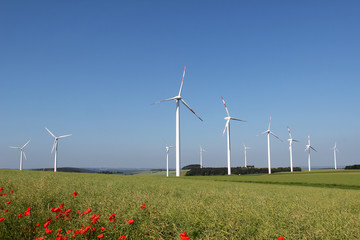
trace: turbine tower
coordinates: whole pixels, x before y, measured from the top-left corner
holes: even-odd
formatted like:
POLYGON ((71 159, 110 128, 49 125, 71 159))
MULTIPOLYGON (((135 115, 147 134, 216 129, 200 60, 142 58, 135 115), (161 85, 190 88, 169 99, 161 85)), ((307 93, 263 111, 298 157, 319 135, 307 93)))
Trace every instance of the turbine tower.
POLYGON ((57 170, 57 162, 58 146, 58 141, 59 139, 67 137, 72 135, 73 134, 69 134, 57 137, 52 133, 49 129, 45 128, 50 134, 51 135, 54 137, 54 141, 51 153, 55 150, 54 167, 54 172, 58 171, 57 170))
POLYGON ((245 145, 244 143, 244 148, 245 162, 245 167, 247 167, 247 150, 252 148, 245 146, 245 145))
POLYGON ((337 149, 337 145, 336 142, 333 148, 332 148, 334 152, 334 161, 335 171, 337 168, 337 157, 336 159, 337 155, 336 157, 336 152, 340 151, 337 149))
POLYGON ((308 145, 306 145, 305 153, 308 149, 308 169, 310 173, 311 169, 311 164, 310 153, 310 149, 315 150, 313 151, 318 152, 311 146, 310 141, 310 135, 308 135, 308 145))
POLYGON ((20 150, 20 166, 19 170, 22 170, 23 160, 23 155, 25 159, 27 159, 25 154, 24 149, 28 144, 31 141, 29 140, 21 147, 8 146, 11 148, 18 149, 20 150))
POLYGON ((203 168, 203 160, 202 162, 203 157, 202 159, 203 152, 205 152, 205 149, 200 146, 200 168, 203 168))
POLYGON ((167 178, 169 175, 169 166, 168 155, 170 148, 174 148, 174 146, 170 146, 166 143, 165 142, 166 146, 166 170, 167 168, 166 173, 167 178))
POLYGON ((227 113, 227 117, 223 118, 226 120, 225 128, 224 128, 222 136, 223 136, 227 128, 227 159, 228 171, 228 175, 231 175, 231 155, 230 138, 230 120, 234 120, 238 121, 245 122, 244 120, 236 119, 237 118, 232 118, 230 115, 224 99, 222 96, 221 96, 223 103, 225 107, 225 109, 227 113))
POLYGON ((298 140, 293 139, 291 135, 290 128, 288 127, 287 126, 290 138, 288 139, 289 143, 290 160, 290 167, 292 173, 293 171, 293 161, 292 146, 292 142, 298 142, 298 140))
POLYGON ((281 139, 272 132, 270 131, 271 121, 271 116, 270 114, 270 119, 269 123, 268 130, 267 130, 262 133, 258 134, 258 136, 263 134, 267 133, 268 150, 268 173, 271 174, 271 164, 270 147, 270 134, 272 135, 281 141, 282 141, 281 139))
POLYGON ((180 102, 181 102, 194 114, 202 121, 203 121, 189 106, 183 99, 181 96, 183 85, 186 67, 185 65, 182 80, 179 92, 177 96, 170 98, 162 100, 158 102, 152 103, 154 104, 167 101, 174 100, 176 101, 176 176, 179 177, 180 175, 180 167, 181 163, 180 154, 180 102))

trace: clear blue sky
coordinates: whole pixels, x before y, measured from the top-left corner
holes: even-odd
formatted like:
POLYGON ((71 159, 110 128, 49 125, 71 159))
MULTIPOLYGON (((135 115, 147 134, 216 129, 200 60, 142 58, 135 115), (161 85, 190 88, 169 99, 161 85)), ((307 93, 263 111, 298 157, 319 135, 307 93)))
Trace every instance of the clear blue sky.
MULTIPOLYGON (((333 166, 332 147, 336 140, 339 150, 338 165, 360 164, 359 150, 360 56, 360 1, 350 1, 142 1, 17 1, 3 0, 0 7, 0 168, 18 168, 20 152, 7 146, 20 146, 32 139, 26 150, 28 160, 24 162, 24 169, 47 167, 53 167, 53 156, 50 152, 53 140, 43 127, 48 127, 55 135, 74 134, 68 138, 59 140, 59 167, 64 167, 165 168, 165 148, 162 138, 170 144, 175 144, 175 102, 168 102, 150 106, 152 102, 175 96, 179 90, 183 68, 187 67, 183 91, 184 100, 205 120, 200 121, 182 105, 181 118, 182 166, 199 161, 199 144, 205 147, 204 166, 226 166, 226 136, 222 137, 226 113, 220 97, 225 97, 231 116, 247 120, 247 123, 231 122, 232 166, 244 166, 242 143, 252 148, 248 153, 248 162, 258 167, 267 167, 267 145, 265 136, 255 136, 267 129, 269 115, 272 114, 272 131, 285 141, 281 142, 271 138, 272 166, 289 166, 287 124, 291 127, 293 137, 301 141, 294 144, 294 166, 307 166, 307 156, 304 152, 308 132, 318 153, 312 152, 312 167, 333 166)), ((175 168, 175 155, 173 150, 170 155, 170 167, 175 168)))

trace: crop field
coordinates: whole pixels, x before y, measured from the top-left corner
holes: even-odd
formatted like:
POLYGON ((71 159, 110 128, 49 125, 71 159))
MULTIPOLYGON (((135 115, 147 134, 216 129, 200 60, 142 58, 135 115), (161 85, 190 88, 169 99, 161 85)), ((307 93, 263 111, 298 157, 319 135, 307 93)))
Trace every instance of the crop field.
POLYGON ((360 239, 360 172, 323 172, 307 174, 283 174, 244 176, 191 177, 131 176, 96 174, 0 170, 0 239, 155 239, 277 239, 280 235, 287 239, 360 239))

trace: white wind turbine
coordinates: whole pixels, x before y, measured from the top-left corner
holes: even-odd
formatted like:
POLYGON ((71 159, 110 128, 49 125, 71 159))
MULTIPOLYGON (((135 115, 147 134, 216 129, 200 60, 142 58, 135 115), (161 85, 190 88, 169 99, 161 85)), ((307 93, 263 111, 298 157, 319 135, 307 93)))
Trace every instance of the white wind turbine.
POLYGON ((245 167, 247 167, 247 150, 252 148, 245 146, 245 145, 244 143, 244 148, 245 162, 245 167))
POLYGON ((203 156, 203 152, 206 152, 205 149, 200 146, 200 168, 203 168, 203 160, 202 162, 203 157, 201 156, 203 156))
POLYGON ((51 153, 55 150, 54 167, 54 172, 58 171, 57 170, 57 162, 58 146, 58 141, 59 139, 67 137, 72 135, 73 134, 69 134, 57 137, 52 133, 49 129, 45 128, 54 138, 54 141, 51 153))
POLYGON ((298 140, 293 139, 291 135, 289 127, 287 127, 288 129, 289 134, 290 138, 288 139, 289 143, 290 160, 290 167, 292 173, 293 171, 293 161, 292 146, 292 142, 298 142, 298 140))
POLYGON ((267 133, 268 150, 268 173, 271 174, 271 164, 270 147, 270 134, 272 135, 281 141, 282 141, 281 139, 272 132, 270 131, 271 121, 271 116, 270 114, 270 119, 269 123, 268 130, 267 130, 262 133, 258 134, 258 136, 263 134, 267 133))
POLYGON ((21 147, 8 146, 11 148, 18 149, 20 150, 20 166, 19 170, 22 170, 23 160, 23 155, 25 159, 27 159, 25 154, 24 149, 28 144, 31 141, 29 140, 21 147))
POLYGON ((340 151, 337 149, 337 145, 336 142, 333 148, 332 148, 334 152, 334 161, 335 171, 337 168, 337 157, 336 159, 337 155, 336 157, 336 152, 340 151))
POLYGON ((170 146, 166 143, 165 142, 166 146, 166 170, 167 168, 166 173, 167 178, 169 175, 169 166, 168 155, 170 148, 174 148, 176 146, 170 146))
POLYGON ((181 96, 183 85, 186 67, 185 65, 184 70, 182 80, 179 92, 177 96, 163 100, 153 103, 154 104, 167 101, 174 100, 176 101, 176 176, 179 177, 180 175, 180 167, 181 163, 180 154, 180 102, 181 102, 194 114, 202 121, 203 121, 189 106, 182 98, 181 96))
POLYGON ((310 173, 311 169, 311 164, 310 153, 310 149, 315 150, 313 151, 318 152, 311 146, 310 141, 310 135, 308 135, 308 145, 306 145, 305 153, 308 149, 308 169, 310 173))
POLYGON ((230 120, 233 120, 245 122, 246 121, 234 118, 231 117, 227 108, 224 98, 221 96, 223 103, 225 107, 227 113, 227 117, 223 118, 228 121, 226 122, 224 130, 223 131, 223 136, 227 128, 227 157, 228 171, 228 175, 231 175, 231 155, 230 138, 230 120))

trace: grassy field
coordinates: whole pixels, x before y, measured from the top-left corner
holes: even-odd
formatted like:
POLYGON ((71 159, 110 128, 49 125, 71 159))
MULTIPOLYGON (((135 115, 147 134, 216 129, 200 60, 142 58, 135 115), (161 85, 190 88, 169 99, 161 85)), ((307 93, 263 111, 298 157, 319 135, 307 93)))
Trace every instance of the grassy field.
POLYGON ((179 234, 186 231, 191 239, 277 239, 280 235, 287 239, 360 239, 360 191, 355 187, 360 185, 360 172, 296 174, 284 174, 245 176, 193 177, 169 178, 161 177, 66 173, 0 170, 0 182, 1 194, 7 193, 7 196, 0 196, 0 221, 0 239, 32 239, 37 238, 54 239, 58 234, 73 239, 97 239, 103 235, 103 239, 119 239, 121 235, 129 239, 181 239, 179 234), (109 216, 115 212, 115 221, 110 221, 109 216), (63 210, 50 209, 58 207, 64 203, 63 210), (30 206, 31 215, 23 215, 30 206), (43 227, 49 217, 52 221, 45 227, 43 227), (78 193, 77 197, 72 196, 73 191, 78 193), (65 214, 66 209, 72 209, 69 213, 65 214), (91 226, 89 230, 84 232, 87 226, 91 226), (347 186, 353 189, 341 189, 347 186), (16 216, 22 214, 21 219, 16 216), (133 218, 133 223, 128 223, 133 218), (40 223, 39 227, 34 226, 40 223))

